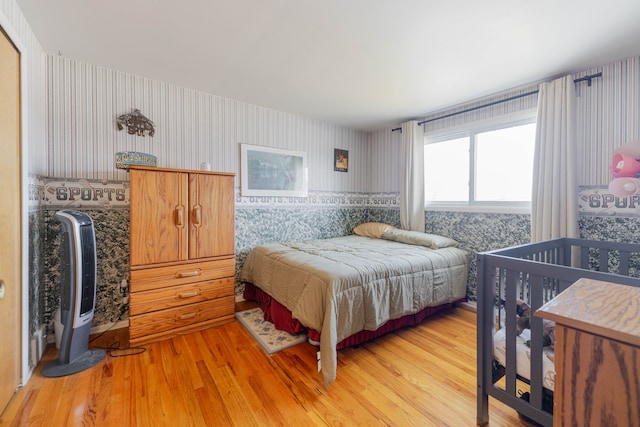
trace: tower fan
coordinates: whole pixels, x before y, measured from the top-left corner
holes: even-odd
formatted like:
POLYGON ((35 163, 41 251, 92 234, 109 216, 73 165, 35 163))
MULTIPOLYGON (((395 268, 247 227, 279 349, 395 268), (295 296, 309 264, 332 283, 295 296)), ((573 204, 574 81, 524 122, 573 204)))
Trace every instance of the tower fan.
POLYGON ((63 329, 60 345, 59 357, 45 366, 42 371, 42 375, 46 377, 58 377, 70 375, 85 370, 99 363, 106 356, 103 349, 88 349, 90 328, 94 313, 96 289, 96 251, 94 227, 91 217, 82 212, 71 210, 60 210, 55 215, 56 219, 62 224, 61 236, 62 240, 61 253, 61 321, 63 329))

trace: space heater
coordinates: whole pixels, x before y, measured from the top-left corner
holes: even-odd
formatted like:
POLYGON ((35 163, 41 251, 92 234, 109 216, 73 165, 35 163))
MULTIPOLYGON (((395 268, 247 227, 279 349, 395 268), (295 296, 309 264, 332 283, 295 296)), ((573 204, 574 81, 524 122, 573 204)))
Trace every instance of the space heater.
POLYGON ((61 271, 61 321, 63 328, 60 344, 59 357, 46 365, 42 371, 44 377, 59 377, 73 374, 89 368, 100 362, 106 356, 103 349, 88 349, 90 329, 94 313, 96 290, 96 249, 94 227, 91 217, 80 211, 68 210, 62 210, 55 214, 56 219, 62 224, 61 237, 61 255, 60 259, 61 271))

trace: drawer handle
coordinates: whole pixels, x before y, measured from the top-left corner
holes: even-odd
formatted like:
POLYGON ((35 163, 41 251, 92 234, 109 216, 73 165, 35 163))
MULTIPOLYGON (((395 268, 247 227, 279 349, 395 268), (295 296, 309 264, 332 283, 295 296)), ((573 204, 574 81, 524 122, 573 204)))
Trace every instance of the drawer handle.
POLYGON ((199 270, 195 270, 197 271, 185 272, 181 272, 176 274, 176 277, 179 278, 184 278, 198 276, 201 274, 199 270))
POLYGON ((184 320, 193 318, 197 315, 196 314, 194 311, 193 313, 181 315, 179 317, 180 320, 184 320))
POLYGON ((187 292, 179 294, 179 298, 189 298, 194 297, 199 295, 199 293, 198 291, 194 291, 192 292, 187 292))

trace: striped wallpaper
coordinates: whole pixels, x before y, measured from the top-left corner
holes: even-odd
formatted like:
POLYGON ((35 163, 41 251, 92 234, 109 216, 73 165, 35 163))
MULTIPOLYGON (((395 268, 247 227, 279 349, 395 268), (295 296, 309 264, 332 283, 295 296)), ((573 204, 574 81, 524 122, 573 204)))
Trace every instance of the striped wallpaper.
POLYGON ((580 77, 602 71, 603 76, 592 80, 591 88, 584 81, 576 85, 578 121, 578 132, 581 166, 578 178, 579 185, 607 185, 612 178, 610 168, 612 157, 616 148, 623 144, 633 140, 640 140, 640 57, 635 57, 586 71, 575 76, 580 77))
MULTIPOLYGON (((74 178, 117 180, 128 180, 126 172, 116 169, 114 163, 114 154, 119 151, 140 151, 158 156, 158 166, 175 168, 198 169, 201 162, 210 162, 213 170, 239 173, 240 143, 244 143, 307 152, 309 172, 309 189, 328 191, 365 191, 368 183, 368 134, 361 132, 192 90, 181 88, 174 85, 78 62, 58 56, 47 56, 48 80, 50 84, 49 115, 48 176, 74 178), (154 137, 130 135, 125 131, 118 131, 115 122, 116 116, 131 112, 134 107, 155 123, 156 131, 154 137), (333 172, 334 148, 349 150, 349 173, 333 172)), ((235 186, 241 185, 238 177, 235 186)))
MULTIPOLYGON (((321 191, 394 192, 400 189, 400 134, 387 129, 367 134, 315 120, 244 103, 55 56, 48 56, 49 112, 48 176, 95 179, 126 180, 126 173, 115 169, 113 158, 116 151, 143 151, 157 156, 160 166, 196 169, 203 160, 211 163, 214 170, 239 172, 239 143, 307 151, 309 164, 309 189, 321 191), (157 125, 154 138, 133 136, 115 128, 115 117, 137 107, 157 125), (349 173, 333 172, 333 148, 349 150, 349 173)), ((603 77, 593 79, 591 87, 585 82, 577 83, 578 135, 580 143, 579 185, 606 185, 610 179, 610 160, 616 147, 632 139, 640 139, 640 57, 634 57, 576 74, 576 78, 602 71, 603 77)), ((537 95, 530 95, 521 98, 425 124, 425 132, 455 127, 465 123, 536 108, 537 95)), ((434 113, 419 120, 424 120, 536 90, 536 83, 434 113)))

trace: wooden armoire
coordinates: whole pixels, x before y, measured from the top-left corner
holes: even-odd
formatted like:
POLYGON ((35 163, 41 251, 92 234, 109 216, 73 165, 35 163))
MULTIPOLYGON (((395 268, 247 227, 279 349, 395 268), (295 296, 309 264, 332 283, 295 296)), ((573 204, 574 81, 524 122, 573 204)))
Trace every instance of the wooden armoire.
POLYGON ((234 174, 202 171, 132 166, 130 170, 130 284, 129 316, 130 344, 135 345, 156 341, 231 321, 234 315, 235 252, 234 229, 234 174))

